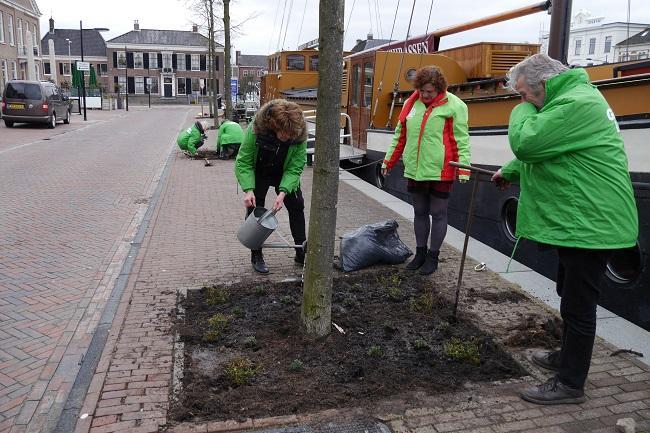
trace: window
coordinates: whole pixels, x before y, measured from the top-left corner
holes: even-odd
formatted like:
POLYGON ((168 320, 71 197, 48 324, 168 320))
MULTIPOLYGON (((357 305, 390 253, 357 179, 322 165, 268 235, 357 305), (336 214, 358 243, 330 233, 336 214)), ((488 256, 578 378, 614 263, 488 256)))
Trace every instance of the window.
POLYGON ((39 80, 40 80, 41 76, 40 75, 40 69, 38 64, 35 64, 35 71, 36 79, 39 80))
POLYGON ((149 69, 155 69, 159 68, 158 61, 157 53, 153 52, 150 52, 149 55, 149 69))
POLYGON ((117 60, 118 68, 121 69, 125 69, 127 64, 125 51, 117 51, 117 60))
POLYGON ((595 53, 596 39, 597 38, 590 38, 589 41, 589 45, 588 54, 592 55, 593 54, 595 53))
POLYGON ((179 77, 178 79, 177 77, 177 94, 180 95, 185 95, 186 93, 186 79, 184 78, 179 77))
POLYGON ((355 106, 359 106, 360 94, 361 89, 359 84, 361 68, 360 65, 354 65, 352 73, 352 96, 351 105, 355 106))
POLYGON ((186 59, 185 54, 181 53, 176 53, 177 59, 177 70, 180 71, 185 71, 186 69, 186 59))
POLYGON ((199 92, 200 90, 200 85, 199 78, 192 78, 191 81, 191 90, 194 94, 194 92, 199 92))
POLYGON ((43 66, 44 74, 47 75, 51 75, 50 63, 48 62, 43 62, 43 66))
POLYGON ((162 53, 162 66, 163 68, 171 70, 172 66, 172 53, 168 52, 164 52, 166 53, 162 53))
POLYGON ((243 69, 243 77, 248 77, 248 73, 249 71, 245 69, 244 71, 243 69))
POLYGON ((71 76, 70 63, 68 62, 63 62, 65 63, 61 63, 63 70, 63 75, 71 76))
POLYGON ((38 41, 40 40, 38 36, 37 29, 35 25, 33 25, 32 38, 33 42, 33 46, 38 49, 38 41))
POLYGON ((140 76, 136 76, 135 79, 135 93, 138 94, 143 94, 145 93, 144 84, 144 77, 140 76))
POLYGON ((1 73, 2 87, 4 90, 5 84, 9 81, 9 77, 7 61, 3 59, 1 62, 1 73))
POLYGON ((1 10, 0 13, 0 43, 5 43, 5 39, 4 24, 3 12, 1 10))
POLYGON ((134 57, 134 68, 137 69, 142 69, 144 68, 143 57, 143 53, 141 52, 135 52, 133 53, 134 57))
POLYGON ((154 94, 158 94, 159 92, 159 82, 157 77, 148 77, 149 87, 149 93, 154 94))
POLYGON ((576 39, 575 42, 575 46, 574 55, 580 55, 581 53, 581 43, 582 43, 581 39, 576 39))
POLYGON ((318 71, 318 57, 317 55, 315 56, 310 56, 310 70, 313 71, 318 71))
POLYGON ((99 63, 98 66, 98 71, 99 69, 100 76, 107 76, 108 74, 108 64, 106 63, 99 63))
POLYGON ((200 69, 200 56, 197 54, 192 54, 191 57, 191 70, 194 71, 199 71, 200 69))
POLYGON ((118 77, 119 91, 123 93, 125 93, 127 88, 127 77, 121 75, 119 76, 118 77))
POLYGON ((15 46, 14 34, 13 21, 13 17, 12 15, 8 15, 8 19, 9 29, 8 28, 9 34, 9 44, 13 46, 14 44, 15 46))
POLYGON ((305 57, 302 55, 296 54, 292 54, 294 55, 288 55, 287 58, 287 70, 304 70, 305 68, 305 57))
POLYGON ((12 61, 12 79, 16 79, 18 78, 17 71, 17 65, 15 61, 12 61))
POLYGON ((370 107, 372 102, 373 80, 373 64, 369 62, 364 64, 364 90, 363 107, 370 107))
POLYGON ((609 53, 611 52, 612 36, 606 36, 605 38, 605 42, 604 53, 609 53))
POLYGON ((19 54, 27 54, 25 53, 20 52, 24 46, 24 40, 23 31, 22 20, 23 19, 19 18, 17 20, 17 24, 18 42, 19 54))

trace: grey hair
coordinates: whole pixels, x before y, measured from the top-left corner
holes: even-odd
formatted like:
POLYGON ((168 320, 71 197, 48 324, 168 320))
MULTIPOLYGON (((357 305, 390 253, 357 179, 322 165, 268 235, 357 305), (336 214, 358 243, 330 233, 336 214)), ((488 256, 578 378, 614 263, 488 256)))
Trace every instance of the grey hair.
POLYGON ((552 58, 545 54, 540 53, 529 57, 512 67, 507 74, 508 87, 516 91, 515 87, 518 80, 522 77, 531 90, 538 94, 543 88, 546 81, 570 69, 559 61, 552 58))

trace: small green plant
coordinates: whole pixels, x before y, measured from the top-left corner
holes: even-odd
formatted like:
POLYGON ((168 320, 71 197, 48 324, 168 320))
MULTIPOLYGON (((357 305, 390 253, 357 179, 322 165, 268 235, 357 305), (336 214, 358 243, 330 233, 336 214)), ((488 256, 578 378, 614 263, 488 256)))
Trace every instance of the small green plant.
POLYGON ((232 311, 233 315, 240 318, 244 316, 244 311, 242 307, 240 306, 235 306, 232 311))
POLYGON ((229 297, 229 293, 227 289, 221 287, 211 286, 213 287, 208 287, 206 293, 206 297, 208 305, 212 306, 219 305, 226 303, 229 297))
POLYGON ((252 361, 246 358, 235 358, 226 364, 225 369, 225 373, 232 383, 238 386, 248 384, 250 379, 255 376, 255 375, 259 369, 252 361))
POLYGON ((350 291, 354 293, 359 293, 363 292, 363 286, 359 283, 355 283, 351 286, 350 291))
POLYGON ((355 306, 356 306, 357 302, 355 298, 351 297, 345 297, 343 301, 343 306, 347 308, 351 308, 355 306))
POLYGON ((480 358, 479 343, 476 338, 472 338, 466 341, 463 341, 455 337, 444 345, 443 350, 446 355, 458 361, 465 362, 475 365, 480 365, 480 358))
POLYGON ((441 333, 446 334, 451 330, 451 325, 449 322, 445 321, 441 321, 440 323, 435 326, 435 328, 437 331, 441 333))
POLYGON ((381 357, 383 353, 383 352, 380 346, 376 345, 374 345, 370 347, 368 351, 368 355, 372 357, 381 357))
POLYGON ((398 287, 401 285, 402 281, 401 277, 399 273, 396 272, 387 276, 381 276, 378 278, 378 282, 383 286, 387 288, 394 287, 398 287))
POLYGON ((304 368, 304 366, 302 362, 298 359, 294 359, 289 366, 289 370, 293 372, 299 372, 303 370, 304 368))
POLYGON ((257 285, 254 290, 255 295, 260 297, 266 295, 267 293, 265 287, 262 285, 257 285))
POLYGON ((411 311, 416 312, 429 314, 433 312, 434 306, 434 302, 432 297, 429 293, 425 293, 416 298, 411 298, 409 302, 411 311))
POLYGON ((389 299, 394 301, 398 301, 402 299, 402 290, 397 286, 392 286, 387 289, 388 297, 389 299))
POLYGON ((258 342, 255 336, 249 336, 244 339, 244 345, 249 348, 253 348, 253 349, 258 347, 258 342))
POLYGON ((288 295, 284 295, 280 300, 281 303, 285 305, 290 305, 293 303, 293 299, 292 296, 288 295))
POLYGON ((419 338, 414 341, 414 346, 415 350, 425 350, 429 349, 429 346, 425 340, 421 338, 419 338))
POLYGON ((228 317, 220 313, 216 313, 207 320, 207 329, 202 339, 206 342, 212 342, 216 341, 223 332, 228 327, 229 321, 228 317))

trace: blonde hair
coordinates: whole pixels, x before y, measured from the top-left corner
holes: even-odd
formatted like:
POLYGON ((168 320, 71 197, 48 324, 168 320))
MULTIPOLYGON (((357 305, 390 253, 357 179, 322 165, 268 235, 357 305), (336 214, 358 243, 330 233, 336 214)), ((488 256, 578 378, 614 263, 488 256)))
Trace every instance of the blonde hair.
POLYGON ((305 140, 307 135, 306 130, 306 124, 303 113, 298 104, 282 99, 274 99, 263 105, 257 113, 254 124, 254 130, 256 134, 271 134, 275 135, 278 132, 284 132, 289 136, 291 141, 305 140))

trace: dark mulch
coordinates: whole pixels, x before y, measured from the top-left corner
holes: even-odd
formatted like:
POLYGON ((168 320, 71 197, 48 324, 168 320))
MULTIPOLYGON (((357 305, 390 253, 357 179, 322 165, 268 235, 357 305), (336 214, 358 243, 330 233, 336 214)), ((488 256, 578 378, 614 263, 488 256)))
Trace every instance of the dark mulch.
POLYGON ((178 321, 177 330, 184 343, 185 365, 181 395, 171 410, 175 421, 221 420, 294 414, 338 407, 362 406, 387 397, 419 390, 434 394, 457 389, 467 382, 484 382, 523 376, 525 371, 487 335, 467 321, 450 321, 451 308, 437 292, 434 280, 409 273, 383 270, 383 274, 368 274, 340 277, 334 281, 332 319, 345 333, 334 328, 328 337, 314 341, 302 334, 300 319, 302 288, 300 283, 252 284, 190 291, 182 303, 185 313, 178 321), (255 374, 243 385, 237 385, 225 372, 227 364, 241 358, 250 361, 255 374), (209 321, 216 313, 228 319, 227 327, 220 335, 206 333, 209 321), (471 355, 471 347, 477 348, 478 357, 462 360, 463 350, 471 355), (454 342, 458 347, 454 350, 447 344, 454 342))

